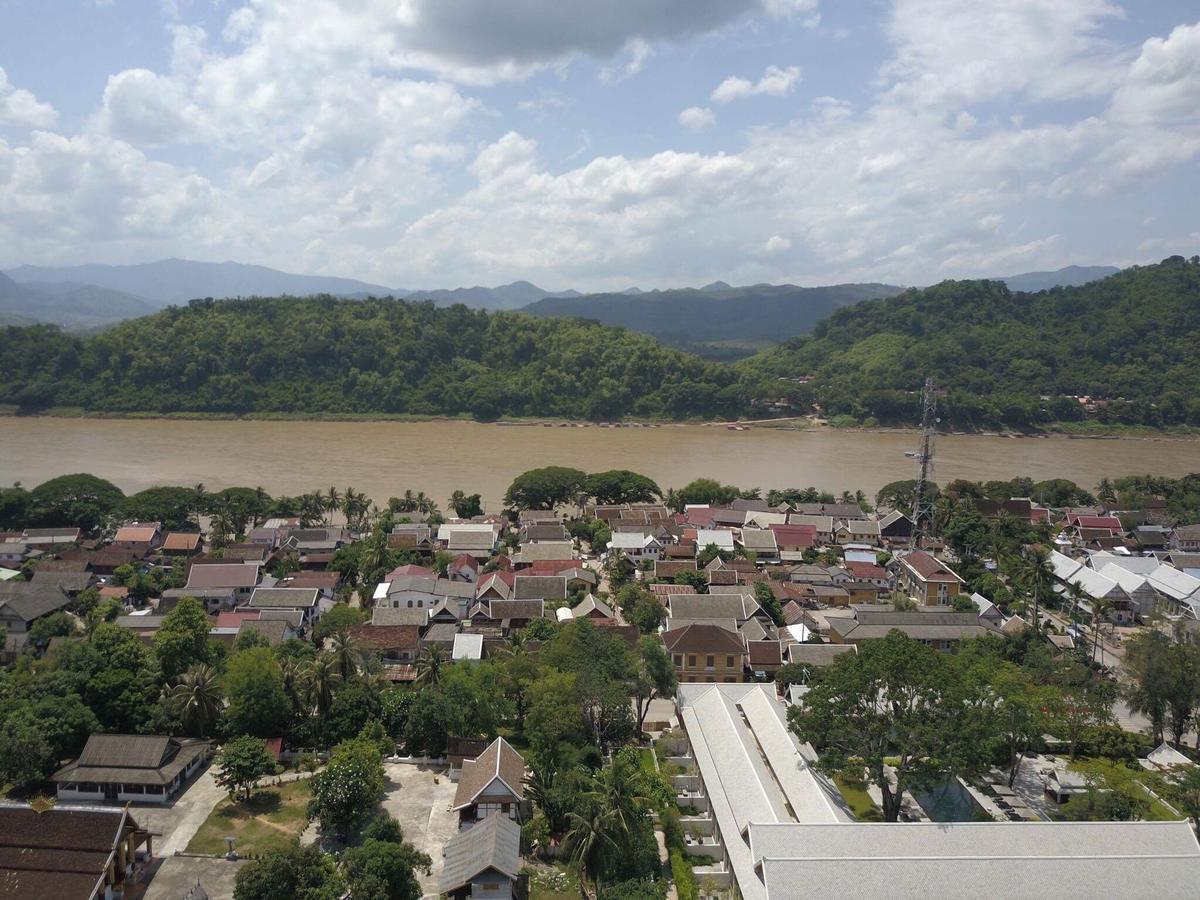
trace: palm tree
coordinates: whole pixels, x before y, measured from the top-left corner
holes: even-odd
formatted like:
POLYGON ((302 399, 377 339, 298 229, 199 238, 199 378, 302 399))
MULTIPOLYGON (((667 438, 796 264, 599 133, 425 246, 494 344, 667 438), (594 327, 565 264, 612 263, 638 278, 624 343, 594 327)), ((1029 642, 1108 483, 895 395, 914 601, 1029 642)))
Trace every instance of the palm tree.
POLYGON ((362 660, 361 651, 346 629, 339 629, 331 638, 331 647, 329 653, 333 656, 339 676, 343 682, 351 680, 358 674, 362 660))
POLYGON ((311 674, 311 669, 307 664, 293 657, 288 657, 280 661, 283 688, 295 711, 299 711, 304 707, 306 698, 310 695, 309 681, 311 674))
POLYGON ((432 645, 426 647, 416 663, 414 683, 426 685, 437 684, 440 680, 441 672, 444 661, 444 651, 440 646, 432 645))
POLYGON ((335 692, 341 680, 337 659, 331 653, 322 653, 311 663, 308 677, 309 699, 311 707, 315 708, 318 718, 323 718, 332 704, 335 692))
POLYGON ((270 496, 263 487, 257 486, 254 490, 255 499, 254 504, 254 509, 252 515, 253 526, 258 527, 265 518, 265 514, 267 509, 270 496))
POLYGON ((1023 579, 1033 598, 1033 626, 1035 630, 1040 630, 1040 602, 1044 593, 1050 589, 1054 582, 1055 575, 1048 551, 1040 547, 1030 547, 1024 557, 1023 579))
POLYGON ((637 779, 629 777, 615 764, 601 770, 595 778, 592 789, 584 795, 606 813, 611 815, 620 836, 628 836, 633 829, 635 820, 651 805, 651 800, 636 790, 637 779))
POLYGON ((219 679, 215 669, 207 664, 196 664, 187 670, 175 685, 163 689, 170 702, 179 704, 180 725, 188 735, 196 737, 206 736, 219 717, 222 707, 222 700, 219 679))
POLYGON ((362 529, 363 520, 369 507, 369 502, 364 492, 357 492, 351 487, 347 487, 342 500, 342 509, 349 527, 353 530, 358 531, 362 529))
POLYGON ((330 486, 328 492, 324 495, 323 504, 325 511, 329 514, 327 524, 332 525, 333 519, 333 513, 337 512, 341 507, 341 495, 334 486, 330 486))
POLYGON ((300 497, 299 512, 302 526, 308 527, 319 521, 322 521, 325 508, 323 496, 318 492, 305 493, 300 497))
POLYGON ((1072 581, 1067 583, 1065 592, 1072 604, 1071 609, 1071 620, 1072 626, 1076 626, 1078 607, 1081 602, 1086 599, 1088 595, 1082 586, 1078 581, 1072 581))
POLYGON ((1102 622, 1114 608, 1113 602, 1103 597, 1092 600, 1093 618, 1092 622, 1094 635, 1092 662, 1096 660, 1097 649, 1100 649, 1101 664, 1103 664, 1103 646, 1100 640, 1100 627, 1102 622))
POLYGON ((614 836, 616 829, 614 812, 593 806, 583 813, 569 812, 568 817, 570 825, 564 840, 572 863, 579 873, 581 896, 587 897, 586 884, 589 878, 599 894, 600 889, 600 873, 605 852, 619 848, 614 836))

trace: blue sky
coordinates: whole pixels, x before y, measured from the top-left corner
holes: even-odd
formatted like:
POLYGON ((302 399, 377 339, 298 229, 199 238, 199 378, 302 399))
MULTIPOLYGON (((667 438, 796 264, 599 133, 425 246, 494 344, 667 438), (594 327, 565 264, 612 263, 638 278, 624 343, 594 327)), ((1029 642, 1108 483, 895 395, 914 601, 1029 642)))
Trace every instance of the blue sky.
POLYGON ((1200 196, 1200 11, 1193 0, 847 0, 486 0, 6 0, 0 10, 0 265, 141 262, 170 256, 260 263, 294 271, 348 275, 410 289, 529 279, 549 288, 663 287, 711 281, 825 283, 867 279, 910 284, 1078 264, 1129 264, 1200 251, 1195 197, 1200 196))

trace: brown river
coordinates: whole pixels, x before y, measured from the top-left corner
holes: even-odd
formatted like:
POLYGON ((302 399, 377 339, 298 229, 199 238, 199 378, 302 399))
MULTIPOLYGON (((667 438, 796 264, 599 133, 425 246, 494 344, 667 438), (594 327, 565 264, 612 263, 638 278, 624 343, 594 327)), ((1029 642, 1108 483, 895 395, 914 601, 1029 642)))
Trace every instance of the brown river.
MULTIPOLYGON (((404 423, 66 419, 0 417, 0 485, 18 481, 30 487, 57 475, 86 471, 111 480, 128 493, 154 485, 261 486, 272 494, 295 494, 332 485, 362 491, 381 504, 406 490, 424 491, 443 507, 453 489, 482 493, 488 511, 499 510, 505 489, 516 474, 545 464, 570 465, 590 472, 623 467, 649 475, 665 489, 704 475, 744 487, 816 487, 836 492, 861 489, 870 496, 889 481, 914 477, 916 462, 903 454, 916 447, 916 434, 767 428, 731 431, 720 425, 631 428, 512 426, 443 421, 404 423)), ((1101 477, 1147 473, 1176 476, 1200 470, 1200 441, 1162 438, 1077 439, 954 435, 937 438, 935 480, 1065 477, 1092 488, 1101 477)))

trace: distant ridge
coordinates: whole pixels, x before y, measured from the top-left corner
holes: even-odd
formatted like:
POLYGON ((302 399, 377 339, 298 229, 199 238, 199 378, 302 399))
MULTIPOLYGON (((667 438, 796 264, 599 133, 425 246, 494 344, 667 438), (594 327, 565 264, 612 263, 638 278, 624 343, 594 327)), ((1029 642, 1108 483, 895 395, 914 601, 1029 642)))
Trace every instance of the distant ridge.
POLYGON ((1032 272, 992 279, 1002 281, 1013 291, 1036 292, 1057 287, 1069 287, 1082 285, 1108 277, 1120 271, 1116 266, 1093 266, 1087 267, 1071 265, 1057 270, 1032 272))

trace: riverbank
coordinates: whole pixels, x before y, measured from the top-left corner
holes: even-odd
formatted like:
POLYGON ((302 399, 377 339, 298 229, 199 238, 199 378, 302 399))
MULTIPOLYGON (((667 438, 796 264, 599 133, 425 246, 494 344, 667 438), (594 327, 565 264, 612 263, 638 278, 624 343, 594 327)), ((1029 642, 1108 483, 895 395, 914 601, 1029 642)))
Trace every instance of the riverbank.
MULTIPOLYGON (((620 429, 701 427, 821 431, 857 434, 916 434, 916 427, 847 425, 834 423, 812 415, 758 419, 712 420, 699 419, 669 420, 646 418, 597 422, 551 417, 509 417, 484 423, 466 414, 454 416, 374 413, 320 413, 261 412, 231 413, 185 411, 166 412, 98 411, 75 407, 52 407, 33 414, 21 414, 16 406, 0 404, 0 418, 34 419, 38 418, 151 421, 204 421, 378 423, 466 423, 505 427, 612 428, 620 429)), ((987 430, 968 431, 954 430, 938 431, 939 436, 1022 438, 1026 439, 1064 436, 1074 439, 1116 439, 1125 438, 1187 440, 1200 438, 1200 429, 1187 426, 1152 428, 1148 426, 1110 425, 1093 422, 1063 422, 1050 424, 1037 431, 987 430)))

